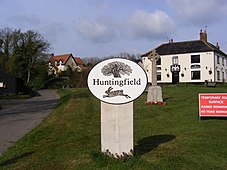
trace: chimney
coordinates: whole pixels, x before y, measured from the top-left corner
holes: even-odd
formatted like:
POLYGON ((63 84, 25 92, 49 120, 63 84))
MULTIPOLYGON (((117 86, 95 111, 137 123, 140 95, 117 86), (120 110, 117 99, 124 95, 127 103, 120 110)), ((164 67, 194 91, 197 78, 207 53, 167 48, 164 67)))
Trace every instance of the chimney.
POLYGON ((173 39, 171 39, 170 38, 169 43, 173 43, 173 39))
POLYGON ((207 34, 205 29, 204 32, 201 28, 200 33, 200 40, 206 42, 207 42, 207 34))
POLYGON ((216 46, 217 47, 215 48, 220 49, 219 43, 217 41, 216 46))

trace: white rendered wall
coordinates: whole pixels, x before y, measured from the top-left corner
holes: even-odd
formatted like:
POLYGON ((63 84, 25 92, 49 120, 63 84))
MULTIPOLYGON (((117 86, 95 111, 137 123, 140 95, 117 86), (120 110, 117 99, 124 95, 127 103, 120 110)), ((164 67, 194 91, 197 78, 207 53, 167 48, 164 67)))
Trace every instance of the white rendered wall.
POLYGON ((179 65, 181 65, 180 80, 180 82, 186 83, 187 82, 203 82, 206 80, 210 80, 214 81, 214 74, 209 74, 209 70, 212 70, 213 73, 214 63, 214 56, 213 52, 204 52, 202 53, 195 53, 183 54, 179 55, 179 65), (201 76, 200 79, 201 80, 192 80, 191 77, 191 72, 193 71, 200 71, 201 76), (200 55, 200 63, 191 63, 191 55, 200 55), (191 66, 194 65, 200 65, 200 68, 192 69, 191 66), (181 76, 182 72, 184 75, 184 77, 181 76))
POLYGON ((142 57, 142 64, 144 69, 146 73, 148 78, 148 82, 150 82, 151 84, 152 80, 152 73, 151 72, 152 68, 152 64, 151 60, 148 59, 148 57, 142 57))
POLYGON ((69 66, 71 67, 74 72, 77 66, 76 62, 75 61, 71 56, 65 64, 66 67, 69 66))
POLYGON ((215 74, 215 81, 218 82, 227 82, 227 57, 224 56, 224 55, 217 53, 215 53, 215 57, 214 62, 215 63, 214 66, 215 64, 214 68, 215 72, 214 70, 215 74), (217 71, 220 71, 220 78, 218 81, 217 71), (217 56, 219 56, 220 60, 219 64, 218 62, 217 64, 217 56), (222 72, 224 72, 224 77, 222 73, 222 72), (222 62, 222 58, 224 61, 225 62, 222 62))
MULTIPOLYGON (((214 52, 210 51, 212 52, 189 53, 183 54, 177 54, 160 56, 161 58, 161 65, 157 65, 157 67, 161 67, 161 70, 156 71, 161 73, 161 81, 158 81, 158 83, 172 83, 172 72, 170 71, 170 67, 173 63, 172 62, 172 57, 177 56, 178 56, 178 64, 180 65, 181 69, 179 73, 179 82, 181 83, 194 82, 204 82, 205 80, 212 81, 216 80, 217 81, 217 77, 215 80, 215 74, 217 74, 217 72, 215 71, 215 67, 217 67, 216 70, 221 70, 225 70, 225 77, 227 80, 227 59, 225 59, 225 66, 222 66, 222 59, 220 59, 220 64, 215 66, 214 60, 215 61, 218 59, 215 59, 216 55, 214 57, 214 52), (200 71, 201 75, 200 80, 191 80, 191 71, 200 71), (200 63, 191 63, 191 55, 200 55, 200 63), (200 66, 200 68, 192 69, 191 66, 195 64, 200 66), (213 74, 209 74, 209 70, 211 70, 213 74), (185 76, 181 76, 182 73, 185 76)), ((152 66, 151 62, 147 57, 143 57, 142 60, 145 71, 147 73, 148 77, 148 82, 151 82, 151 75, 152 66)), ((222 57, 224 56, 219 55, 222 57)))

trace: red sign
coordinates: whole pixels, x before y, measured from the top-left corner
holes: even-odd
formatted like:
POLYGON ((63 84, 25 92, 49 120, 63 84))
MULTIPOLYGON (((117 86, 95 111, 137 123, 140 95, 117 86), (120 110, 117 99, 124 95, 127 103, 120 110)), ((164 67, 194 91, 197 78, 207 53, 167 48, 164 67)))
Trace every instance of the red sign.
POLYGON ((202 94, 199 94, 199 115, 200 117, 207 116, 223 117, 227 117, 227 93, 206 93, 202 94))

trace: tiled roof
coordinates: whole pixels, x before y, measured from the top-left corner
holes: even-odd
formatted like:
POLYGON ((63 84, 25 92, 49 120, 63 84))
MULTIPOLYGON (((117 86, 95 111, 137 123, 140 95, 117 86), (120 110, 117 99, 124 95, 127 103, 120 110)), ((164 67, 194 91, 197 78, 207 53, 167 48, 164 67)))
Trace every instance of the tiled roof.
POLYGON ((82 59, 78 57, 74 57, 74 59, 78 66, 79 65, 85 65, 85 64, 82 59))
POLYGON ((50 61, 53 65, 55 61, 59 62, 61 60, 63 65, 64 64, 65 64, 70 56, 72 56, 72 54, 63 54, 65 55, 52 56, 50 59, 50 61))
POLYGON ((85 64, 82 59, 78 57, 73 57, 74 56, 71 54, 66 54, 62 55, 52 56, 50 59, 50 61, 53 65, 55 61, 59 62, 62 61, 62 64, 65 64, 70 57, 72 57, 74 58, 72 59, 74 59, 77 65, 85 65, 85 64))
MULTIPOLYGON (((227 56, 225 53, 212 44, 211 43, 199 40, 194 40, 196 41, 192 41, 176 42, 171 42, 164 44, 161 45, 156 48, 155 48, 157 53, 160 55, 181 54, 186 53, 202 52, 211 51, 215 51, 220 53, 226 56, 227 56)), ((152 52, 150 51, 146 53, 141 55, 141 57, 147 56, 152 52)))

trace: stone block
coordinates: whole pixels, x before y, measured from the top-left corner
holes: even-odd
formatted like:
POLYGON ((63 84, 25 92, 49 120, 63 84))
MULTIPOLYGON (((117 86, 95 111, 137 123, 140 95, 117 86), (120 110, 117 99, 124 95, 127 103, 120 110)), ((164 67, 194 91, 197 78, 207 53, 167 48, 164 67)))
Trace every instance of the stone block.
POLYGON ((147 103, 150 102, 156 102, 154 103, 159 102, 163 102, 162 94, 162 90, 160 86, 150 86, 148 89, 147 99, 147 103))

